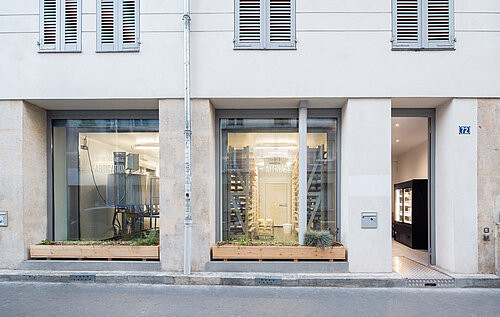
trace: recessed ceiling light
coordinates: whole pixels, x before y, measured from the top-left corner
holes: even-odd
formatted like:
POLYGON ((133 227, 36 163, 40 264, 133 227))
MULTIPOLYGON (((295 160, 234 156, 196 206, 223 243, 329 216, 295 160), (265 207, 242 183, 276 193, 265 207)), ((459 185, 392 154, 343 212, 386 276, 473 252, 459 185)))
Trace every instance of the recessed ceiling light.
POLYGON ((398 127, 401 125, 398 123, 397 122, 395 126, 398 127))
POLYGON ((396 141, 397 143, 401 141, 399 140, 398 138, 396 141))

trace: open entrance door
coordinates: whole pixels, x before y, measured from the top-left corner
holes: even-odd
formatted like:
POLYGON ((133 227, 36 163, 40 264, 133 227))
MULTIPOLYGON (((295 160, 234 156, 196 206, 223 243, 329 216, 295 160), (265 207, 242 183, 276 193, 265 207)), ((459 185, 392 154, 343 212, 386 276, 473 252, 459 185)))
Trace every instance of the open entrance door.
POLYGON ((392 167, 392 235, 393 257, 400 259, 407 259, 427 266, 435 264, 434 209, 433 151, 434 147, 433 124, 434 109, 394 109, 391 124, 392 145, 391 149, 392 167))

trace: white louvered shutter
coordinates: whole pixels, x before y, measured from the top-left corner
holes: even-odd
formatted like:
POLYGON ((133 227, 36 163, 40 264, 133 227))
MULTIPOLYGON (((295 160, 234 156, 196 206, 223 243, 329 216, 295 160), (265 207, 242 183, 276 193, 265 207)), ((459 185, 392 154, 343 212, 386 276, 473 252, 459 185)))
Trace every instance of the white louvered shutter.
POLYGON ((123 0, 122 4, 121 13, 121 37, 120 41, 122 44, 122 49, 128 51, 135 51, 139 49, 139 0, 123 0))
POLYGON ((61 47, 63 51, 81 51, 81 0, 60 0, 62 4, 61 8, 62 12, 61 16, 62 20, 61 24, 62 26, 62 33, 61 31, 62 38, 61 43, 61 47))
POLYGON ((98 0, 97 7, 97 51, 112 51, 116 50, 116 45, 118 41, 116 22, 117 11, 116 0, 98 0))
POLYGON ((264 5, 266 0, 236 0, 235 7, 235 48, 245 48, 247 49, 254 48, 258 49, 263 47, 264 40, 263 37, 263 27, 264 5))
POLYGON ((45 50, 50 51, 50 50, 55 51, 57 47, 58 36, 57 35, 59 31, 58 22, 58 0, 42 0, 40 8, 41 9, 40 26, 40 50, 45 51, 45 50))
POLYGON ((295 0, 268 0, 267 33, 267 38, 268 48, 295 48, 295 0))
POLYGON ((59 52, 77 52, 81 51, 81 0, 40 0, 40 51, 59 52))
POLYGON ((393 48, 406 49, 420 49, 422 45, 421 42, 421 31, 422 27, 421 18, 421 0, 393 0, 393 48))
POLYGON ((454 14, 453 5, 453 0, 427 0, 427 7, 425 20, 427 21, 427 32, 424 42, 424 46, 432 49, 449 48, 454 46, 453 18, 454 14))

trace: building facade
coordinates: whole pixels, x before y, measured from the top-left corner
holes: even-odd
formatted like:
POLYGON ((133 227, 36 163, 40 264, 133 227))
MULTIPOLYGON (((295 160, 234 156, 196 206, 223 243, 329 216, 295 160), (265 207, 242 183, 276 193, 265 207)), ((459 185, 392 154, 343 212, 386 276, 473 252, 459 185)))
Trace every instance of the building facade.
MULTIPOLYGON (((193 271, 203 271, 210 260, 210 248, 218 241, 244 238, 299 241, 306 230, 329 230, 346 248, 350 272, 392 272, 395 168, 394 125, 398 118, 418 117, 427 119, 426 174, 406 177, 428 179, 428 263, 456 273, 499 273, 500 173, 500 82, 500 3, 495 0, 410 0, 362 0, 340 1, 312 0, 192 0, 191 24, 192 148, 193 271), (377 228, 364 229, 362 219, 364 212, 376 212, 377 228)), ((0 160, 4 168, 0 173, 0 211, 8 211, 7 226, 0 228, 0 268, 16 268, 29 256, 28 247, 43 240, 103 240, 159 227, 161 267, 169 272, 183 270, 184 226, 184 118, 183 1, 133 0, 26 0, 0 3, 0 160), (138 196, 124 188, 142 187, 138 196)))

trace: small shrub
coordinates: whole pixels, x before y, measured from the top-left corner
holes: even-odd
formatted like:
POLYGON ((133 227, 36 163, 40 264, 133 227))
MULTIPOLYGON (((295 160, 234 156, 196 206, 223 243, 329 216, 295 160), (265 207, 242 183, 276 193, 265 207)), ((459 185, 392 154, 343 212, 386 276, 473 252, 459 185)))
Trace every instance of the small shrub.
POLYGON ((329 233, 331 232, 325 231, 309 231, 304 234, 304 245, 307 246, 313 246, 319 248, 326 248, 332 246, 334 242, 334 238, 332 234, 329 233))
POLYGON ((159 245, 159 231, 157 230, 152 230, 147 234, 142 237, 138 238, 137 238, 133 241, 132 245, 137 246, 150 246, 159 245))
POLYGON ((45 239, 43 240, 38 244, 43 245, 49 245, 53 244, 53 241, 52 241, 48 239, 45 239))

